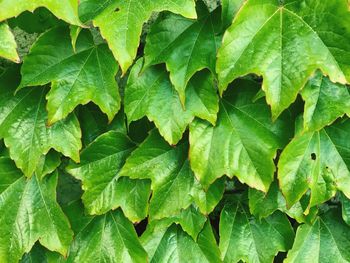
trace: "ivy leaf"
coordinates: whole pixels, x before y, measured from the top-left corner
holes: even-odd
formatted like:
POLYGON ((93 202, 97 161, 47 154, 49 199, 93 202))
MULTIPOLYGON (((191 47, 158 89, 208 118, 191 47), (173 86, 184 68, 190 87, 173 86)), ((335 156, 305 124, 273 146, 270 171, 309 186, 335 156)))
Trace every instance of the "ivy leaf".
POLYGON ((2 21, 12 17, 15 17, 25 11, 29 11, 33 12, 36 8, 41 7, 45 7, 51 11, 54 15, 68 23, 76 25, 82 25, 78 17, 78 0, 33 0, 29 1, 25 0, 2 0, 0 3, 0 21, 2 21))
POLYGON ((0 156, 0 194, 4 191, 10 186, 17 180, 21 178, 23 175, 20 170, 16 167, 13 161, 9 158, 5 156, 0 156))
POLYGON ((9 27, 6 23, 0 23, 0 57, 2 57, 13 61, 19 63, 20 59, 17 53, 17 44, 13 35, 9 27))
MULTIPOLYGON (((84 225, 76 232, 76 236, 70 248, 69 254, 67 259, 67 263, 78 262, 94 263, 95 262, 128 262, 143 263, 147 261, 147 255, 139 241, 135 230, 132 224, 123 214, 119 208, 118 210, 109 212, 101 216, 89 217, 84 221, 84 225)), ((76 206, 71 211, 70 217, 79 218, 84 218, 82 206, 79 210, 76 206)))
POLYGON ((233 19, 242 6, 245 1, 243 0, 222 0, 222 21, 224 28, 226 28, 232 24, 233 19))
POLYGON ((125 112, 129 123, 147 116, 149 120, 154 122, 160 133, 170 144, 176 144, 181 138, 189 123, 193 120, 195 116, 205 119, 215 124, 216 119, 216 114, 218 110, 218 99, 214 85, 212 75, 207 71, 202 71, 195 75, 189 82, 186 92, 187 101, 185 106, 186 110, 184 110, 177 94, 172 86, 167 73, 161 65, 150 67, 141 74, 142 60, 139 60, 131 70, 125 90, 125 96, 124 100, 125 106, 125 112))
POLYGON ((350 262, 350 252, 348 248, 350 247, 350 227, 343 222, 339 211, 333 209, 318 217, 312 225, 305 224, 298 227, 294 244, 292 249, 288 253, 285 263, 296 262, 300 263, 309 262, 317 262, 321 263, 332 262, 350 262))
POLYGON ((118 69, 113 57, 106 44, 95 45, 91 35, 87 30, 80 33, 76 44, 75 52, 71 43, 70 30, 66 27, 58 27, 50 30, 45 33, 38 39, 25 59, 21 70, 22 76, 22 80, 19 89, 29 86, 42 85, 52 83, 51 89, 47 96, 48 102, 47 106, 49 121, 50 125, 64 118, 80 104, 86 104, 91 101, 98 105, 111 121, 120 108, 120 97, 115 77, 118 69), (49 59, 47 54, 50 54, 49 59))
MULTIPOLYGON (((0 262, 18 262, 24 253, 29 251, 37 240, 44 246, 50 250, 59 252, 63 255, 66 255, 68 247, 72 241, 73 235, 68 221, 58 204, 56 200, 57 173, 40 180, 35 176, 27 181, 23 176, 10 184, 0 195, 0 211, 1 215, 0 220, 1 225, 0 232, 0 262)), ((0 181, 4 180, 0 177, 0 181)))
POLYGON ((185 90, 188 82, 195 73, 200 70, 206 68, 215 74, 215 63, 217 50, 221 42, 221 38, 220 7, 210 14, 205 4, 201 0, 197 2, 197 12, 198 20, 193 20, 185 18, 181 16, 169 13, 157 20, 152 26, 150 31, 147 35, 145 49, 145 68, 165 62, 170 75, 170 79, 179 95, 182 104, 185 105, 185 90))
POLYGON ((270 216, 260 221, 250 215, 246 208, 240 203, 240 202, 236 202, 225 206, 221 213, 220 222, 220 248, 224 262, 236 262, 240 261, 249 262, 273 262, 273 259, 276 254, 281 251, 287 251, 293 245, 294 234, 293 230, 287 218, 284 214, 277 212, 270 216))
POLYGON ((149 263, 160 262, 192 262, 196 263, 211 262, 221 262, 220 257, 220 253, 218 250, 214 236, 209 222, 207 222, 203 230, 199 235, 197 243, 178 226, 173 225, 168 228, 164 228, 164 226, 160 226, 155 230, 150 228, 141 236, 141 241, 149 256, 149 263))
POLYGON ((336 191, 340 189, 349 199, 350 195, 350 174, 349 167, 350 143, 348 139, 348 135, 350 131, 350 121, 346 120, 335 124, 319 131, 305 133, 296 135, 294 139, 288 144, 281 154, 278 166, 278 178, 282 192, 289 206, 295 204, 310 188, 311 194, 309 207, 319 204, 328 200, 335 195, 336 191))
POLYGON ((52 150, 50 150, 46 155, 42 155, 39 162, 37 167, 35 173, 39 179, 41 179, 45 176, 54 172, 56 169, 61 163, 61 155, 58 153, 52 150))
POLYGON ((119 175, 122 176, 127 176, 134 179, 151 179, 152 183, 152 197, 150 203, 149 217, 153 220, 160 219, 173 216, 179 214, 181 210, 190 206, 194 200, 192 196, 194 195, 194 191, 199 191, 196 180, 191 170, 187 159, 188 145, 184 142, 175 147, 168 145, 162 138, 157 131, 153 130, 148 137, 131 155, 127 160, 119 175))
POLYGON ((72 163, 67 167, 67 171, 76 178, 82 180, 84 193, 82 199, 89 214, 103 214, 112 209, 121 207, 128 218, 134 222, 139 221, 147 216, 148 203, 150 192, 150 182, 143 180, 132 180, 126 177, 120 178, 120 170, 126 159, 135 147, 135 144, 124 134, 114 131, 110 131, 100 136, 81 152, 81 160, 80 164, 76 164, 72 163))
POLYGON ((136 56, 142 30, 142 26, 151 16, 153 12, 159 12, 167 10, 184 16, 190 18, 196 18, 195 6, 193 0, 147 0, 142 2, 133 0, 119 1, 107 1, 107 4, 99 4, 97 9, 97 1, 93 0, 86 0, 82 2, 82 11, 85 11, 81 14, 85 19, 88 17, 93 20, 94 26, 99 27, 101 34, 106 40, 116 59, 119 63, 124 74, 131 65, 136 56), (97 10, 102 12, 94 18, 97 10))
POLYGON ((25 254, 21 260, 20 263, 32 263, 36 262, 49 263, 64 263, 65 261, 64 257, 59 254, 48 250, 38 244, 36 244, 31 250, 30 252, 25 254))
POLYGON ((9 148, 11 157, 27 177, 31 176, 37 168, 43 155, 47 154, 52 147, 56 151, 60 152, 78 162, 79 160, 79 150, 81 147, 81 133, 78 120, 74 114, 69 115, 66 119, 58 122, 49 128, 46 124, 47 120, 47 114, 45 108, 45 95, 48 90, 44 87, 36 87, 32 89, 19 91, 14 97, 16 82, 15 78, 16 70, 11 69, 0 77, 0 138, 4 138, 5 144, 9 148))
POLYGON ((304 129, 311 131, 318 130, 334 122, 337 118, 342 116, 345 114, 350 115, 350 95, 347 87, 343 85, 334 83, 327 78, 318 70, 315 75, 306 85, 301 94, 305 101, 304 120, 304 129))
POLYGON ((295 100, 297 95, 314 71, 319 68, 334 82, 338 82, 344 84, 350 81, 350 66, 349 62, 350 52, 349 42, 350 38, 350 17, 347 2, 341 0, 316 2, 312 0, 300 1, 289 0, 285 1, 269 0, 248 0, 241 10, 231 26, 225 33, 222 46, 219 50, 218 54, 217 69, 220 87, 220 92, 224 91, 230 82, 238 77, 251 73, 255 73, 264 77, 263 89, 266 93, 266 100, 271 106, 274 120, 295 100))
POLYGON ((290 129, 288 118, 281 118, 274 123, 272 123, 269 110, 266 104, 263 100, 259 100, 253 104, 253 99, 257 91, 257 86, 254 82, 246 80, 241 80, 234 84, 238 87, 226 94, 220 103, 220 109, 216 126, 214 127, 207 122, 199 120, 195 120, 190 126, 190 156, 191 166, 196 176, 201 183, 206 188, 218 178, 226 174, 231 177, 236 176, 242 182, 247 184, 252 187, 265 192, 267 191, 273 179, 275 168, 273 160, 276 154, 277 149, 282 148, 286 143, 289 137, 290 129))

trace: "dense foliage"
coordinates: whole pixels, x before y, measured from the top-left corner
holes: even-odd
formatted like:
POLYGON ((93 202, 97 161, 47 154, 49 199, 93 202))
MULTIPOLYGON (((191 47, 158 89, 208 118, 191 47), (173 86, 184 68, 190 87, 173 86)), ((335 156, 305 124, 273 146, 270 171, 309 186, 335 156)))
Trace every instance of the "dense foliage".
POLYGON ((350 16, 348 0, 225 0, 219 1, 179 0, 0 0, 0 153, 0 263, 33 262, 75 262, 79 263, 112 262, 297 262, 350 262, 350 94, 347 86, 350 82, 350 16), (30 49, 21 47, 19 31, 30 44, 30 49))

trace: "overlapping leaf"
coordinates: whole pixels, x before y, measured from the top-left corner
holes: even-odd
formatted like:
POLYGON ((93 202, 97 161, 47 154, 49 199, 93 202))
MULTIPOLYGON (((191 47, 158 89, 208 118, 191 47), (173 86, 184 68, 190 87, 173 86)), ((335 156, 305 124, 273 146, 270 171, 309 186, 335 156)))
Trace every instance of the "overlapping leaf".
POLYGON ((121 207, 128 218, 134 221, 139 221, 147 216, 148 208, 148 201, 150 193, 150 183, 145 180, 132 180, 126 177, 120 178, 119 172, 126 159, 135 147, 134 143, 124 134, 113 131, 104 134, 99 137, 82 151, 81 156, 81 162, 78 164, 70 164, 67 168, 68 172, 77 178, 82 180, 84 193, 82 199, 86 208, 90 214, 102 214, 116 208, 121 207))
POLYGON ((347 2, 342 0, 330 1, 318 1, 312 0, 300 1, 288 0, 284 1, 272 0, 248 0, 238 14, 230 28, 225 33, 222 46, 218 54, 217 70, 218 72, 221 92, 226 89, 227 85, 236 78, 249 73, 255 73, 264 77, 263 89, 266 93, 267 101, 271 106, 274 119, 293 102, 311 74, 319 67, 334 82, 346 83, 350 81, 350 48, 348 44, 350 39, 350 15, 347 2))
MULTIPOLYGON (((53 251, 56 251, 65 256, 72 240, 73 234, 67 219, 56 201, 56 196, 57 174, 54 174, 40 181, 34 176, 26 182, 25 177, 21 176, 10 183, 0 176, 0 185, 6 184, 7 185, 0 195, 0 211, 1 215, 0 220, 1 225, 0 232, 0 261, 5 263, 16 262, 21 258, 24 252, 29 252, 36 241, 39 240, 42 245, 53 251)), ((4 169, 3 164, 0 164, 2 169, 4 169)))
POLYGON ((257 90, 257 85, 251 81, 246 80, 235 83, 237 87, 224 96, 220 103, 220 110, 217 123, 214 127, 207 122, 198 120, 194 121, 190 127, 190 156, 191 166, 199 181, 206 187, 218 178, 224 175, 233 176, 237 176, 239 180, 247 184, 252 187, 266 192, 273 179, 275 168, 273 160, 276 154, 277 149, 282 149, 289 137, 290 130, 288 118, 277 120, 274 124, 271 120, 269 109, 262 99, 253 104, 253 99, 257 90))
POLYGON ((216 53, 221 41, 221 32, 220 7, 210 13, 203 2, 200 0, 197 3, 197 14, 198 20, 193 20, 185 18, 181 16, 169 13, 157 20, 152 26, 151 30, 147 35, 145 49, 145 67, 165 62, 170 75, 170 79, 179 94, 181 102, 184 104, 186 95, 185 90, 188 82, 193 75, 198 71, 205 68, 209 69, 215 74, 216 53))
POLYGON ((86 20, 93 19, 93 24, 100 29, 102 35, 107 41, 109 46, 120 65, 124 74, 131 65, 136 56, 142 30, 142 25, 149 19, 153 12, 160 12, 166 10, 179 14, 189 18, 195 18, 196 16, 195 8, 193 0, 143 0, 145 1, 132 0, 120 1, 122 0, 108 1, 104 3, 96 3, 99 1, 93 0, 84 0, 81 4, 80 15, 86 20))
POLYGON ((120 97, 115 77, 118 69, 113 57, 106 44, 95 45, 91 35, 87 30, 80 33, 76 45, 75 52, 71 43, 71 39, 68 28, 64 27, 59 27, 50 30, 41 36, 34 45, 31 50, 29 55, 25 58, 21 71, 22 77, 20 88, 31 86, 47 84, 51 82, 52 86, 50 91, 47 95, 48 102, 47 106, 49 121, 50 125, 66 117, 78 104, 86 104, 91 101, 98 105, 111 121, 120 108, 120 97))
POLYGON ((220 222, 220 248, 224 262, 237 262, 241 260, 245 262, 272 262, 275 255, 280 251, 286 251, 291 248, 294 235, 293 230, 286 216, 279 212, 275 213, 269 217, 260 221, 252 217, 243 205, 239 201, 235 204, 226 205, 221 213, 220 222))
POLYGON ((29 1, 25 0, 2 0, 0 3, 0 22, 9 18, 18 16, 18 15, 27 10, 32 11, 39 7, 45 7, 51 11, 55 15, 59 18, 64 20, 69 23, 76 25, 80 25, 81 23, 78 17, 78 0, 33 0, 29 1))
MULTIPOLYGON (((184 142, 175 147, 168 145, 161 137, 157 131, 152 131, 149 136, 131 155, 119 174, 135 179, 152 179, 152 197, 150 203, 150 207, 149 214, 151 219, 160 219, 177 215, 181 210, 190 206, 194 200, 193 196, 204 190, 200 188, 190 168, 187 158, 188 145, 184 142)), ((217 187, 223 189, 220 184, 214 185, 208 191, 206 198, 195 200, 206 202, 202 205, 199 204, 199 207, 205 207, 207 203, 217 204, 221 197, 222 193, 217 187)))
POLYGON ((146 116, 155 123, 161 135, 171 144, 176 144, 181 138, 189 123, 193 120, 195 116, 205 119, 215 124, 216 119, 216 114, 218 110, 218 99, 211 74, 207 71, 202 71, 196 74, 189 82, 186 92, 187 99, 184 110, 179 99, 178 95, 171 84, 167 73, 161 65, 150 67, 141 73, 142 60, 139 60, 131 70, 126 88, 124 101, 125 105, 125 111, 129 122, 139 119, 146 116))
POLYGON ((340 190, 348 197, 350 197, 350 179, 349 162, 350 144, 348 138, 350 130, 350 121, 346 120, 314 132, 307 132, 303 134, 297 134, 293 140, 288 144, 282 153, 278 165, 278 176, 281 189, 289 205, 296 203, 309 189, 311 190, 310 207, 326 201, 335 195, 336 191, 340 190))
POLYGON ((44 87, 37 87, 30 89, 20 91, 14 96, 18 76, 16 70, 9 70, 0 77, 0 138, 4 138, 5 144, 10 150, 10 156, 16 163, 26 176, 30 177, 37 168, 43 155, 47 154, 52 147, 56 151, 60 152, 76 161, 79 161, 79 151, 81 147, 81 133, 78 121, 74 114, 69 115, 66 119, 58 122, 54 125, 50 127, 47 126, 47 113, 45 109, 45 95, 48 90, 44 87))
POLYGON ((17 46, 16 42, 12 33, 9 27, 6 23, 0 23, 0 57, 2 57, 11 60, 15 62, 19 62, 20 60, 16 50, 17 46))

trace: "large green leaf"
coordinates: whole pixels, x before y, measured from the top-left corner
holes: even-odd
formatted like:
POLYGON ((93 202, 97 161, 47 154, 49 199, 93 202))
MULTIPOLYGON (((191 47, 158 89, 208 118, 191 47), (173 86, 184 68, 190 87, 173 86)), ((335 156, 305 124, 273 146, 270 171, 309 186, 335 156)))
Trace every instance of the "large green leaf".
POLYGON ((75 230, 75 238, 70 248, 68 256, 67 263, 78 262, 90 263, 101 262, 128 262, 143 263, 147 262, 147 254, 141 245, 134 228, 132 224, 123 214, 119 209, 100 216, 91 217, 90 215, 85 220, 82 207, 74 205, 74 209, 71 209, 68 216, 74 220, 80 219, 79 229, 75 230))
MULTIPOLYGON (((157 131, 153 130, 148 137, 131 155, 122 169, 119 175, 128 176, 135 179, 152 179, 152 197, 150 203, 150 208, 149 215, 151 219, 160 219, 177 215, 181 210, 190 206, 193 202, 197 191, 205 191, 198 186, 198 182, 195 178, 190 168, 187 158, 188 147, 187 143, 182 142, 178 146, 174 147, 167 144, 162 138, 157 131)), ((221 195, 209 193, 206 198, 213 198, 209 202, 217 204, 221 197, 221 195)), ((217 192, 214 188, 212 191, 217 192)))
POLYGON ((311 193, 310 202, 310 207, 326 201, 335 195, 336 191, 340 190, 348 197, 350 197, 350 173, 349 169, 350 143, 349 139, 350 123, 348 119, 342 122, 339 122, 319 131, 297 134, 293 140, 288 144, 281 154, 278 166, 278 177, 281 189, 286 199, 288 205, 293 205, 310 189, 311 193))
POLYGON ((284 261, 287 263, 295 262, 296 263, 317 263, 340 262, 350 262, 350 227, 343 222, 339 211, 333 209, 322 215, 311 225, 306 224, 299 226, 296 234, 296 238, 292 249, 288 253, 287 259, 284 261))
POLYGON ((6 23, 0 23, 0 57, 2 57, 11 60, 15 62, 20 62, 20 59, 17 53, 17 45, 13 35, 9 27, 6 23))
MULTIPOLYGON (((17 262, 25 252, 29 252, 34 244, 38 240, 44 246, 53 251, 57 251, 63 255, 66 255, 68 247, 72 241, 73 233, 70 228, 69 222, 56 201, 56 196, 57 174, 54 174, 39 181, 35 175, 27 181, 23 176, 11 183, 0 195, 0 222, 1 226, 0 231, 0 261, 6 263, 17 262)), ((0 177, 0 185, 4 179, 0 177)))
POLYGON ((25 0, 0 0, 0 21, 2 21, 12 17, 15 17, 27 10, 32 11, 39 7, 45 7, 51 11, 54 15, 61 19, 62 19, 71 24, 80 25, 81 23, 78 17, 78 0, 29 0, 31 1, 25 0))
POLYGON ((218 55, 217 69, 219 78, 221 93, 233 79, 249 73, 255 73, 264 77, 263 89, 266 93, 267 102, 271 105, 273 117, 275 118, 294 101, 299 91, 304 85, 311 74, 319 67, 334 82, 346 83, 350 81, 350 48, 348 44, 350 40, 350 16, 347 1, 342 0, 326 1, 306 0, 302 1, 288 0, 283 1, 275 0, 248 0, 239 13, 231 26, 224 35, 223 43, 218 55))
POLYGON ((141 238, 142 243, 146 250, 149 256, 149 262, 153 263, 160 262, 177 262, 179 263, 184 262, 203 263, 208 262, 212 263, 221 262, 220 258, 220 254, 209 222, 207 222, 203 230, 199 235, 197 243, 178 226, 173 225, 168 228, 164 228, 161 224, 158 228, 152 229, 147 229, 141 238))
POLYGON ((145 116, 155 123, 161 135, 171 144, 176 144, 181 138, 188 125, 196 116, 209 121, 214 124, 216 120, 216 116, 218 109, 218 100, 212 76, 208 71, 202 71, 196 74, 189 82, 186 92, 187 99, 184 110, 179 99, 178 95, 172 86, 167 73, 161 65, 150 67, 141 73, 142 60, 139 60, 132 69, 128 81, 125 91, 125 96, 124 100, 125 106, 125 111, 129 122, 140 119, 145 116))
POLYGON ((350 95, 347 86, 331 82, 327 77, 323 76, 322 72, 318 71, 315 75, 306 85, 301 94, 305 101, 304 118, 304 129, 311 131, 322 129, 325 126, 330 124, 339 117, 343 116, 345 114, 350 115, 350 95))
POLYGON ((78 104, 86 104, 91 101, 98 105, 111 121, 120 108, 120 97, 117 84, 115 78, 118 68, 112 54, 109 50, 106 44, 95 45, 91 35, 88 31, 81 32, 77 41, 75 51, 73 49, 69 29, 66 27, 59 27, 50 30, 42 35, 36 42, 31 49, 30 53, 26 56, 21 70, 22 78, 20 88, 31 86, 47 84, 51 82, 52 86, 50 91, 47 95, 48 102, 47 107, 49 119, 49 123, 53 123, 66 117, 78 104))
POLYGON ((245 262, 273 262, 274 257, 278 252, 290 249, 293 243, 294 233, 292 228, 287 218, 284 214, 277 212, 270 216, 260 221, 250 215, 244 205, 239 202, 236 202, 225 206, 221 213, 220 222, 220 248, 224 262, 237 262, 241 260, 245 262))
POLYGON ((122 0, 106 1, 105 4, 95 0, 84 0, 81 4, 81 16, 87 19, 93 19, 93 24, 100 29, 101 34, 107 41, 109 46, 120 65, 124 74, 131 65, 136 56, 142 30, 142 26, 151 16, 153 12, 160 12, 166 10, 179 14, 189 18, 195 18, 196 14, 193 0, 146 0, 142 1, 134 0, 122 0), (101 11, 98 15, 96 11, 101 11))
POLYGON ((11 158, 15 161, 17 166, 23 171, 26 176, 30 177, 37 168, 44 155, 52 148, 68 157, 79 162, 79 151, 81 147, 81 133, 78 120, 74 114, 69 115, 66 119, 58 122, 54 126, 47 127, 47 113, 45 109, 45 95, 48 90, 44 87, 36 87, 31 89, 19 91, 14 97, 16 85, 16 79, 18 72, 15 70, 9 70, 0 77, 0 138, 4 138, 5 144, 9 148, 11 158))
POLYGON ((139 221, 146 217, 150 192, 150 183, 145 180, 133 180, 126 177, 120 178, 119 172, 125 161, 135 146, 126 135, 115 131, 111 131, 104 134, 99 137, 81 152, 81 162, 78 164, 71 163, 67 168, 68 172, 78 179, 82 180, 84 193, 82 199, 89 214, 102 214, 116 208, 121 207, 128 218, 133 221, 139 221))
POLYGON ((179 94, 182 103, 185 104, 185 90, 188 82, 193 75, 198 71, 207 67, 211 72, 215 73, 216 52, 221 42, 221 37, 220 8, 217 8, 214 12, 210 13, 202 0, 197 1, 197 2, 197 12, 198 20, 191 20, 175 14, 167 13, 164 18, 161 16, 152 26, 150 31, 147 35, 145 49, 145 67, 165 62, 170 75, 170 79, 179 94))
POLYGON ((218 178, 226 174, 231 177, 236 176, 240 181, 248 184, 249 186, 266 192, 273 179, 275 168, 273 160, 276 154, 277 149, 282 149, 288 139, 291 132, 290 123, 281 118, 274 123, 272 123, 269 109, 264 101, 261 99, 254 103, 253 99, 257 91, 257 86, 253 81, 243 80, 235 83, 236 89, 227 93, 220 102, 220 109, 216 126, 213 126, 207 122, 199 120, 194 121, 190 126, 190 155, 191 167, 199 181, 206 187, 218 178))

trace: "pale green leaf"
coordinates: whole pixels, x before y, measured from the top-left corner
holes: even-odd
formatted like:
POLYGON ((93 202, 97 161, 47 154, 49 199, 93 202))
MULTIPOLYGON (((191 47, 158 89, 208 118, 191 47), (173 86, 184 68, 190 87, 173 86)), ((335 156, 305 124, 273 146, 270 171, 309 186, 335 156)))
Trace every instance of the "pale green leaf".
POLYGON ((61 209, 56 201, 56 195, 57 175, 56 173, 39 181, 35 175, 26 182, 26 178, 22 176, 8 186, 0 195, 0 223, 2 227, 0 229, 0 261, 6 263, 17 262, 25 252, 29 252, 34 244, 38 240, 44 246, 53 251, 57 251, 63 255, 66 255, 68 247, 72 241, 73 235, 68 221, 61 209))
POLYGON ((334 82, 346 83, 350 81, 350 48, 348 44, 350 40, 350 15, 347 2, 343 0, 323 1, 307 0, 303 1, 287 0, 282 1, 276 0, 248 0, 238 14, 224 36, 223 43, 218 53, 217 70, 219 79, 220 91, 224 91, 229 83, 238 77, 252 73, 263 76, 264 80, 262 89, 266 92, 266 101, 271 105, 273 118, 276 119, 296 98, 298 93, 303 87, 309 78, 316 69, 320 69, 334 82))
POLYGON ((350 197, 350 173, 349 169, 350 143, 349 139, 350 125, 350 121, 346 120, 335 124, 319 131, 297 134, 293 140, 288 144, 281 154, 278 166, 278 177, 281 190, 286 199, 288 205, 292 205, 298 201, 307 191, 311 190, 310 207, 325 202, 335 195, 337 190, 341 191, 348 197, 350 197))
POLYGON ((172 86, 167 73, 161 65, 150 67, 141 73, 142 60, 139 60, 134 66, 131 71, 125 91, 125 97, 124 99, 126 115, 129 123, 147 116, 149 120, 154 122, 160 133, 170 144, 176 144, 181 138, 189 123, 193 120, 195 116, 208 120, 213 124, 216 120, 216 114, 218 110, 218 99, 211 74, 207 71, 202 71, 195 75, 189 82, 186 92, 186 101, 185 110, 183 109, 177 93, 172 86))
POLYGON ((101 34, 107 41, 109 46, 120 65, 124 74, 131 65, 136 56, 142 30, 142 26, 151 16, 153 12, 160 12, 166 10, 179 14, 189 18, 195 18, 196 16, 195 8, 193 0, 146 0, 142 1, 136 0, 124 0, 106 1, 106 3, 99 3, 95 0, 83 0, 81 4, 81 15, 84 19, 93 19, 94 26, 99 27, 101 34))
MULTIPOLYGON (((6 23, 0 23, 0 57, 2 57, 11 60, 15 62, 20 62, 20 59, 17 53, 17 44, 13 35, 9 27, 6 23)), ((1 1, 0 4, 1 6, 1 1)))
POLYGON ((264 219, 259 220, 251 216, 242 203, 238 202, 235 204, 233 203, 225 206, 221 213, 220 222, 220 248, 224 262, 237 262, 241 260, 245 262, 249 262, 253 263, 258 262, 273 262, 274 256, 281 251, 286 251, 291 248, 294 237, 294 232, 286 216, 279 211, 264 219))
POLYGON ((65 27, 58 27, 50 30, 43 34, 35 43, 26 57, 21 70, 22 77, 20 88, 29 86, 42 85, 52 83, 51 89, 47 96, 48 102, 47 106, 49 121, 51 124, 64 118, 80 104, 86 104, 91 101, 98 105, 103 112, 107 114, 109 120, 111 121, 120 108, 120 97, 117 83, 115 78, 118 68, 112 54, 109 50, 106 44, 95 45, 91 35, 87 30, 80 33, 74 51, 71 40, 69 29, 65 27))
POLYGON ((50 149, 53 149, 76 161, 79 161, 79 151, 81 147, 81 133, 78 120, 74 114, 70 114, 66 119, 58 122, 52 126, 47 126, 47 113, 45 109, 45 96, 47 92, 47 88, 43 87, 37 87, 20 91, 14 96, 16 86, 16 82, 12 78, 19 72, 10 70, 0 76, 0 138, 4 138, 4 142, 9 149, 11 158, 15 161, 17 166, 22 170, 27 177, 31 176, 37 168, 43 155, 47 154, 50 149))
POLYGON ((78 0, 29 0, 31 1, 25 0, 0 0, 0 21, 2 21, 12 17, 16 17, 25 11, 33 11, 39 7, 45 7, 51 11, 54 15, 68 23, 76 25, 80 25, 81 23, 78 17, 78 0))
POLYGON ((293 262, 298 263, 318 263, 341 262, 350 262, 350 227, 343 222, 339 211, 335 210, 332 210, 318 217, 312 225, 305 224, 298 227, 294 244, 292 249, 288 252, 288 256, 284 262, 289 263, 293 262))
POLYGON ((114 131, 110 131, 100 136, 81 152, 81 162, 77 164, 72 163, 67 167, 67 171, 76 178, 82 180, 82 187, 84 191, 82 199, 89 214, 103 214, 112 209, 121 207, 128 218, 134 222, 139 221, 147 216, 148 203, 150 192, 150 183, 145 180, 133 180, 127 177, 121 178, 119 172, 125 161, 135 147, 134 143, 124 134, 114 131))
POLYGON ((203 2, 200 0, 197 3, 197 14, 198 20, 193 20, 177 15, 169 13, 159 18, 152 26, 150 31, 147 35, 145 49, 145 68, 155 64, 166 63, 167 70, 170 72, 170 79, 173 84, 175 89, 179 94, 181 102, 185 105, 185 98, 187 99, 185 91, 187 84, 190 79, 196 72, 205 68, 209 69, 213 73, 215 73, 216 54, 221 42, 221 38, 220 7, 210 13, 203 2))
POLYGON ((190 155, 191 167, 199 180, 206 188, 218 178, 224 175, 231 177, 236 176, 242 182, 247 184, 252 187, 266 192, 273 179, 275 168, 273 160, 276 154, 277 149, 283 148, 289 138, 291 130, 288 118, 281 118, 273 123, 271 119, 269 108, 263 100, 253 103, 253 99, 257 91, 257 84, 251 81, 246 80, 242 80, 235 83, 236 88, 224 95, 220 103, 220 109, 216 126, 213 126, 207 122, 199 120, 195 120, 190 126, 190 155))

